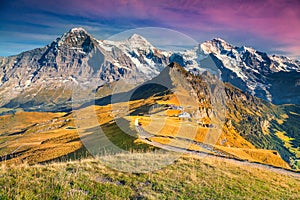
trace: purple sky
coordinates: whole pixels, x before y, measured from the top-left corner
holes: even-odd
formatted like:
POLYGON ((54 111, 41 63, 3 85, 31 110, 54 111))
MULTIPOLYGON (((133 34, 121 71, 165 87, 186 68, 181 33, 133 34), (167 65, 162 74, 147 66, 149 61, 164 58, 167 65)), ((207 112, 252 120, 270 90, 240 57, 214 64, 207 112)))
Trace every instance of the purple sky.
POLYGON ((300 59, 300 1, 282 1, 278 0, 268 1, 224 1, 160 0, 135 0, 131 1, 127 0, 60 0, 10 0, 1 2, 0 15, 0 56, 12 55, 22 51, 46 45, 72 27, 81 26, 85 28, 98 39, 104 39, 119 32, 134 28, 149 27, 161 27, 173 29, 185 33, 200 42, 217 37, 222 38, 235 45, 242 45, 251 46, 261 51, 285 55, 300 59))

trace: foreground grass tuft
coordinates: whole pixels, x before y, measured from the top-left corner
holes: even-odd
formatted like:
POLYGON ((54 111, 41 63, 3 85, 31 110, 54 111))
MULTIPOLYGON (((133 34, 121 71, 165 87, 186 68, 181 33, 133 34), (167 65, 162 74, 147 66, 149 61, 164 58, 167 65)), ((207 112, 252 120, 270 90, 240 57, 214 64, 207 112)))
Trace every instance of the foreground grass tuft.
MULTIPOLYGON (((25 165, 12 167, 2 166, 0 172, 0 199, 221 199, 300 199, 300 180, 285 174, 281 174, 261 168, 256 168, 249 166, 246 167, 233 162, 210 158, 198 158, 190 156, 184 156, 170 165, 150 173, 131 173, 121 172, 107 167, 96 159, 87 159, 80 161, 29 166, 25 165)), ((156 154, 159 159, 168 158, 170 154, 156 154)), ((142 156, 153 159, 153 154, 148 153, 142 156)))

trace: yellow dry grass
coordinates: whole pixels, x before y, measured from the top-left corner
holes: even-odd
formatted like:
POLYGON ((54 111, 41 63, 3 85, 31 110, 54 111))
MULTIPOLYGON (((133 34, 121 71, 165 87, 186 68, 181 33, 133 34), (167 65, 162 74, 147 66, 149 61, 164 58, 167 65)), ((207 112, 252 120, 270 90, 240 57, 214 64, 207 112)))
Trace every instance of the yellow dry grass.
POLYGON ((180 106, 180 103, 178 99, 175 95, 168 95, 167 97, 166 95, 166 100, 159 100, 155 102, 158 104, 162 104, 167 105, 165 104, 180 106))
POLYGON ((289 165, 283 160, 277 152, 273 150, 257 149, 234 148, 231 147, 216 146, 216 148, 224 151, 239 158, 251 161, 252 162, 256 162, 263 163, 271 165, 290 169, 289 165))
POLYGON ((231 126, 232 127, 223 126, 223 130, 218 141, 218 145, 219 143, 220 145, 222 140, 226 140, 226 141, 223 146, 235 147, 240 148, 246 148, 253 149, 256 147, 253 145, 248 141, 238 134, 236 130, 231 126))
POLYGON ((16 114, 12 115, 10 115, 0 116, 0 134, 3 133, 11 133, 19 131, 29 126, 37 123, 41 123, 46 121, 63 116, 66 113, 59 113, 39 112, 17 112, 16 114))
POLYGON ((300 157, 300 147, 295 147, 291 144, 291 140, 292 142, 293 138, 291 138, 285 135, 286 134, 285 132, 277 131, 276 132, 276 136, 281 139, 284 143, 284 146, 289 149, 290 149, 291 152, 296 153, 294 154, 298 157, 300 157))
POLYGON ((198 145, 193 144, 188 142, 178 140, 169 138, 157 137, 151 137, 150 140, 158 143, 175 147, 185 148, 186 149, 198 151, 209 153, 213 153, 212 152, 203 148, 198 145))
POLYGON ((282 124, 284 123, 284 120, 282 119, 276 119, 277 123, 281 125, 282 124))
MULTIPOLYGON (((78 133, 85 134, 87 129, 93 127, 111 122, 117 117, 123 117, 129 121, 131 129, 134 130, 134 121, 138 118, 145 130, 155 135, 162 136, 169 136, 190 139, 199 142, 208 142, 208 135, 214 135, 215 130, 199 126, 197 123, 171 116, 177 115, 182 111, 176 110, 166 110, 150 116, 128 116, 129 113, 142 106, 147 104, 151 105, 156 104, 168 104, 179 105, 183 102, 189 104, 188 92, 178 89, 176 95, 167 96, 164 100, 158 100, 154 97, 144 100, 133 101, 104 106, 91 106, 78 110, 63 118, 64 113, 45 113, 19 112, 14 115, 4 116, 0 117, 0 133, 6 132, 10 131, 12 133, 29 127, 34 124, 38 124, 27 131, 22 135, 18 136, 18 140, 16 143, 15 137, 7 136, 0 136, 0 140, 7 141, 5 148, 6 152, 12 151, 22 145, 17 151, 26 150, 26 152, 15 158, 11 159, 8 163, 19 163, 25 161, 31 163, 46 161, 74 152, 82 147, 78 133), (78 130, 68 130, 67 127, 76 127, 78 130), (12 123, 14 128, 10 130, 12 123)), ((280 157, 272 151, 257 149, 249 142, 239 135, 233 127, 224 127, 218 139, 213 139, 213 145, 217 145, 222 150, 243 159, 252 161, 265 163, 282 167, 287 167, 287 165, 280 157), (222 141, 227 141, 221 146, 222 141)), ((206 150, 194 144, 188 144, 181 140, 158 137, 154 137, 150 140, 164 144, 180 147, 187 147, 193 150, 204 151, 206 150)), ((286 141, 289 139, 284 134, 278 133, 278 136, 286 141)), ((284 119, 286 116, 280 116, 284 119)), ((1 156, 4 152, 0 152, 1 156)))
POLYGON ((13 164, 19 163, 26 162, 30 164, 35 163, 41 162, 54 159, 71 153, 83 147, 79 139, 79 137, 76 130, 67 130, 62 128, 46 132, 27 134, 25 134, 16 141, 15 140, 9 141, 6 146, 7 150, 19 152, 23 150, 25 151, 20 155, 5 162, 8 164, 15 163, 13 164))
POLYGON ((179 115, 182 111, 178 110, 167 110, 166 113, 166 115, 170 117, 175 116, 175 117, 179 115))
MULTIPOLYGON (((137 196, 145 199, 299 199, 300 195, 300 182, 299 178, 291 176, 291 174, 272 170, 261 167, 252 166, 246 163, 235 162, 218 158, 189 156, 180 157, 176 162, 150 173, 128 173, 115 170, 107 166, 107 162, 103 164, 99 159, 86 159, 78 161, 29 166, 23 165, 13 167, 1 166, 0 175, 0 196, 4 199, 99 199, 135 199, 137 196)), ((112 156, 106 159, 114 163, 122 163, 125 167, 135 169, 149 169, 149 164, 148 160, 159 163, 173 159, 174 155, 170 153, 162 154, 144 153, 142 154, 129 154, 112 156)))
POLYGON ((281 139, 283 141, 287 143, 289 143, 292 139, 285 135, 285 132, 277 131, 275 132, 277 133, 275 133, 277 137, 281 139))

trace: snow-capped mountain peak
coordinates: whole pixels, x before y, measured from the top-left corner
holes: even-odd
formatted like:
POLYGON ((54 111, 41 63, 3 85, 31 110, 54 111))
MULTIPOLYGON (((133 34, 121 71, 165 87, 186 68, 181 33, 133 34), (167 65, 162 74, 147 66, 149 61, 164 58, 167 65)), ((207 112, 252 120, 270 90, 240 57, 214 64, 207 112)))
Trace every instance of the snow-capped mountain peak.
POLYGON ((277 97, 281 92, 275 90, 273 85, 278 84, 278 81, 287 81, 286 77, 287 73, 292 74, 289 85, 292 88, 290 94, 294 94, 299 81, 294 77, 299 76, 300 68, 300 61, 290 59, 284 56, 268 56, 267 53, 258 51, 251 47, 242 46, 240 47, 234 46, 219 38, 217 38, 210 41, 206 41, 198 46, 200 47, 196 50, 197 54, 197 58, 205 58, 209 56, 211 58, 222 73, 222 77, 224 81, 229 82, 241 89, 259 97, 277 103, 296 101, 292 99, 280 99, 277 97))
POLYGON ((78 33, 82 32, 80 33, 85 32, 83 33, 88 34, 88 32, 82 27, 77 27, 70 29, 69 33, 70 32, 75 33, 78 32, 76 33, 80 32, 78 33))
POLYGON ((126 40, 125 41, 124 45, 128 47, 130 49, 139 49, 144 51, 148 51, 146 52, 149 53, 149 50, 153 50, 154 48, 154 46, 143 37, 142 36, 137 34, 134 34, 131 36, 126 40))
POLYGON ((215 38, 215 39, 208 41, 205 42, 200 45, 204 53, 207 54, 211 53, 218 54, 223 50, 229 51, 233 49, 233 46, 228 43, 224 40, 220 38, 215 38))
POLYGON ((69 31, 65 33, 59 38, 58 37, 56 41, 58 45, 59 46, 67 46, 76 48, 80 48, 84 45, 89 45, 89 42, 90 44, 92 40, 96 40, 83 28, 79 27, 80 28, 73 28, 69 30, 69 31))
POLYGON ((34 89, 38 90, 42 88, 46 90, 54 85, 56 88, 60 88, 66 87, 74 82, 88 84, 96 87, 104 83, 109 82, 116 81, 122 78, 139 82, 152 78, 159 74, 170 62, 177 62, 188 70, 193 71, 198 74, 208 69, 212 69, 218 73, 220 72, 223 80, 231 83, 235 86, 258 97, 277 103, 281 103, 300 102, 299 80, 300 62, 283 56, 269 56, 265 53, 257 51, 253 48, 244 46, 238 47, 232 45, 222 39, 218 38, 203 43, 193 49, 183 52, 174 52, 161 50, 155 47, 142 36, 135 34, 126 39, 121 41, 101 40, 97 40, 82 28, 73 28, 64 34, 59 38, 47 46, 22 53, 18 55, 5 58, 0 58, 0 89, 5 88, 5 90, 0 90, 0 94, 3 98, 0 105, 4 105, 13 99, 26 94, 23 92, 29 89, 34 89), (290 88, 289 90, 285 89, 277 93, 275 88, 283 85, 290 88), (282 99, 280 95, 285 96, 282 99), (289 99, 289 96, 294 97, 289 99))
POLYGON ((128 39, 128 41, 139 42, 149 43, 145 38, 138 34, 135 34, 131 35, 128 39))

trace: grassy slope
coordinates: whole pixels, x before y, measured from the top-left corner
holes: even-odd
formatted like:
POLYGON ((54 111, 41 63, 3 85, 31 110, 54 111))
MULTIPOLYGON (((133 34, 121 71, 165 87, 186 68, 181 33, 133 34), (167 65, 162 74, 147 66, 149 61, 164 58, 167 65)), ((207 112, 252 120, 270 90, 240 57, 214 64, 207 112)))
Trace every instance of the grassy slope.
MULTIPOLYGON (((228 161, 221 161, 220 159, 204 158, 197 158, 189 156, 184 156, 173 164, 159 170, 149 173, 128 173, 116 171, 105 166, 94 159, 88 159, 74 162, 58 163, 43 165, 8 167, 2 166, 0 173, 0 199, 92 199, 193 199, 292 199, 300 199, 300 180, 296 178, 291 177, 286 174, 281 174, 261 168, 247 167, 228 161)), ((160 154, 155 156, 165 158, 171 156, 166 154, 160 154)), ((154 158, 150 153, 143 156, 148 156, 154 158)))
MULTIPOLYGON (((299 136, 299 123, 300 119, 298 115, 300 111, 299 106, 292 105, 288 106, 288 105, 277 106, 254 97, 243 93, 238 89, 228 85, 226 91, 231 98, 227 105, 228 107, 228 119, 230 119, 235 130, 245 139, 253 144, 256 148, 274 150, 278 152, 283 160, 289 163, 291 159, 300 159, 299 136)), ((292 166, 296 169, 298 167, 292 166)))
MULTIPOLYGON (((16 163, 27 162, 31 164, 55 159, 62 156, 70 158, 70 154, 76 154, 75 158, 80 154, 86 155, 83 147, 78 135, 77 130, 71 128, 75 126, 72 114, 57 118, 54 121, 47 118, 49 114, 45 113, 21 113, 17 115, 19 120, 13 120, 16 125, 25 127, 30 125, 25 123, 34 116, 38 115, 39 125, 29 128, 23 133, 19 135, 8 136, 6 135, 0 136, 0 140, 9 141, 8 143, 2 143, 0 154, 2 156, 13 151, 18 148, 15 158, 9 160, 9 163, 16 163), (24 116, 21 120, 20 116, 24 116)), ((134 119, 138 116, 132 115, 127 120, 131 121, 131 127, 132 137, 122 132, 115 123, 111 123, 112 118, 111 111, 111 105, 106 106, 91 106, 80 110, 75 114, 80 116, 80 124, 77 123, 81 128, 81 133, 87 132, 93 132, 94 127, 100 123, 108 139, 116 145, 124 149, 132 150, 143 149, 150 149, 148 145, 144 145, 133 142, 136 138, 136 133, 133 127, 134 119), (97 113, 98 121, 93 122, 91 112, 97 113)), ((287 165, 278 155, 266 150, 249 151, 254 147, 232 130, 228 128, 228 133, 224 133, 231 148, 220 148, 225 151, 242 159, 246 159, 251 161, 260 162, 282 167, 287 167, 287 165)), ((161 127, 161 122, 167 122, 158 133, 160 135, 169 135, 179 128, 181 121, 177 119, 161 117, 157 116, 151 119, 151 126, 146 126, 150 121, 150 117, 139 117, 142 122, 145 129, 151 132, 154 127, 161 127)), ((196 126, 191 122, 184 122, 181 128, 180 137, 186 137, 201 142, 208 129, 199 127, 197 133, 194 137, 189 136, 189 128, 196 126)), ((144 101, 131 101, 129 113, 137 112, 138 113, 148 111, 150 106, 156 102, 151 98, 144 101), (144 111, 141 109, 144 105, 148 108, 144 111)), ((85 138, 90 141, 95 141, 92 134, 85 138)), ((163 143, 162 138, 156 138, 156 141, 163 143)), ((129 123, 124 120, 124 126, 129 127, 129 123)), ((1 118, 9 119, 7 116, 2 116, 1 118)), ((159 98, 158 102, 164 102, 159 98)), ((119 109, 124 104, 121 103, 119 109)), ((164 101, 169 102, 168 98, 164 101)))
MULTIPOLYGON (((77 157, 84 156, 88 154, 81 142, 78 134, 78 130, 74 129, 75 125, 73 114, 63 116, 63 113, 52 114, 50 113, 44 113, 22 112, 15 115, 0 116, 0 121, 5 121, 0 128, 0 159, 5 160, 7 164, 15 164, 25 162, 31 164, 43 162, 56 159, 60 157, 77 157), (8 125, 14 122, 14 130, 8 125), (21 130, 24 130, 19 134, 11 134, 21 130), (14 155, 12 158, 5 155, 10 155, 14 151, 14 155), (33 126, 36 122, 38 124, 33 126)), ((149 150, 153 148, 146 144, 134 143, 135 140, 134 131, 132 136, 126 134, 114 123, 109 123, 112 119, 110 106, 91 106, 81 110, 81 111, 75 114, 80 114, 81 119, 79 125, 82 126, 79 133, 84 134, 90 132, 96 126, 100 124, 106 135, 111 141, 113 143, 123 149, 132 150, 141 150, 145 149, 149 150), (93 116, 88 113, 94 112, 97 114, 98 120, 93 123, 93 116)), ((88 140, 93 140, 95 135, 96 134, 90 134, 87 136, 83 136, 88 140)), ((127 123, 124 119, 124 123, 127 123)))
MULTIPOLYGON (((10 160, 12 162, 21 162, 25 160, 30 163, 42 162, 66 155, 83 149, 77 132, 85 133, 94 132, 97 125, 101 124, 108 138, 117 146, 128 149, 134 146, 138 149, 149 148, 134 142, 136 135, 133 125, 134 119, 138 116, 144 127, 147 131, 161 135, 174 135, 202 142, 207 135, 208 129, 199 126, 192 122, 183 122, 179 132, 180 119, 170 117, 175 114, 170 110, 164 113, 152 114, 150 118, 147 114, 152 105, 159 104, 164 105, 168 103, 185 105, 190 113, 199 106, 205 108, 210 106, 207 102, 200 105, 196 102, 192 102, 189 92, 193 86, 197 98, 203 99, 205 95, 205 85, 202 79, 190 75, 177 65, 172 68, 166 68, 162 74, 156 78, 158 82, 162 81, 174 84, 176 97, 173 93, 159 97, 151 97, 145 100, 139 98, 165 92, 166 88, 159 88, 153 84, 141 86, 134 94, 132 99, 141 99, 129 101, 129 111, 126 111, 126 103, 122 102, 112 105, 100 106, 91 106, 75 111, 78 120, 74 123, 73 114, 61 117, 64 113, 53 114, 41 113, 31 113, 21 112, 14 115, 0 117, 0 157, 15 151, 17 157, 10 160), (112 106, 118 111, 118 117, 127 116, 132 126, 131 136, 125 134, 113 122, 112 106), (197 135, 189 134, 196 130, 197 135), (94 112, 98 121, 93 119, 94 112), (150 121, 152 125, 145 127, 150 121), (81 127, 76 131, 74 127, 81 127), (10 129, 13 123, 14 129, 10 129)), ((243 93, 237 89, 227 84, 226 89, 228 97, 228 110, 226 122, 217 144, 223 150, 242 159, 265 163, 286 168, 290 157, 299 152, 298 141, 292 138, 299 138, 297 128, 291 129, 299 120, 297 115, 289 113, 288 119, 281 117, 286 111, 273 105, 243 93), (276 127, 269 125, 279 123, 276 127), (227 141, 223 144, 219 143, 223 140, 227 141), (266 122, 263 127, 261 122, 266 122)), ((155 138, 157 142, 167 143, 165 138, 155 138)), ((96 138, 91 135, 90 141, 96 138)), ((295 114, 296 110, 289 110, 295 114)))

